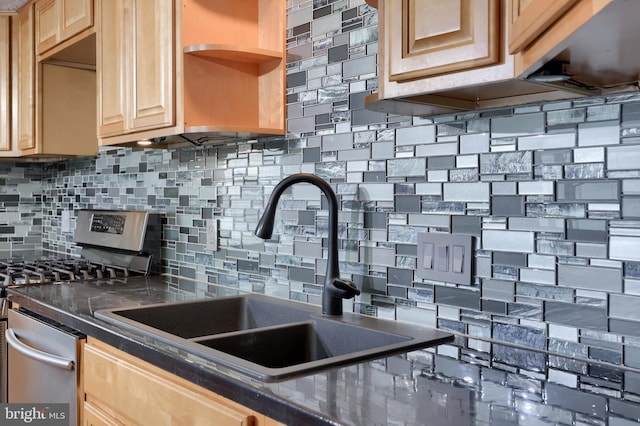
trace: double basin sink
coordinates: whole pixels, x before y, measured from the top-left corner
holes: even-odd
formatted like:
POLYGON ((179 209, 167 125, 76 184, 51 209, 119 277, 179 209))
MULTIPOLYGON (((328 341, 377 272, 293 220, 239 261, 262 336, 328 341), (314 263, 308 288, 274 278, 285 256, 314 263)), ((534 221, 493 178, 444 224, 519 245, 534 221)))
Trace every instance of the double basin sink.
POLYGON ((451 334, 410 324, 347 313, 340 316, 322 316, 319 307, 255 294, 238 296, 124 308, 99 310, 95 313, 96 317, 121 327, 159 339, 225 368, 262 381, 272 382, 333 367, 444 343, 454 339, 451 334))

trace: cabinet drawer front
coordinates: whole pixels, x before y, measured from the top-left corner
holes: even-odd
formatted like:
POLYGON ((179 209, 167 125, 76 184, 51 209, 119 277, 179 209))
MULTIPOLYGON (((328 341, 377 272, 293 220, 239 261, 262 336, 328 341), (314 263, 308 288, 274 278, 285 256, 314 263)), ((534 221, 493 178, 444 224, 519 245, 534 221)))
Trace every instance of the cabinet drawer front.
POLYGON ((82 424, 85 426, 121 426, 121 424, 112 419, 106 414, 102 412, 96 407, 91 404, 92 403, 85 402, 83 406, 83 419, 82 424))
POLYGON ((214 420, 216 425, 238 425, 249 426, 253 424, 253 416, 249 413, 244 413, 212 400, 203 392, 198 392, 177 381, 166 378, 168 374, 137 359, 119 351, 115 354, 108 353, 102 349, 86 344, 84 354, 84 388, 87 401, 97 406, 106 406, 118 416, 116 420, 125 424, 154 425, 183 425, 187 426, 208 425, 214 420))
POLYGON ((498 63, 500 59, 500 0, 399 0, 385 3, 386 22, 389 33, 389 80, 400 82, 440 74, 466 70, 498 63))

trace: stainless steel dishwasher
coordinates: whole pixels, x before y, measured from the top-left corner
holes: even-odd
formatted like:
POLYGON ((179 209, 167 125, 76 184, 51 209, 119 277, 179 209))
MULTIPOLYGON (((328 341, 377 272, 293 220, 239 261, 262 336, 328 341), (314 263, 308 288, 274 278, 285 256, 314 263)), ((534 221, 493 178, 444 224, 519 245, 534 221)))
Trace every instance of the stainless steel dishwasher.
POLYGON ((80 343, 86 336, 30 311, 21 309, 17 310, 9 310, 6 337, 8 348, 8 403, 31 403, 44 404, 69 403, 69 425, 76 425, 78 417, 78 397, 77 386, 79 379, 79 368, 78 363, 81 347, 80 343))

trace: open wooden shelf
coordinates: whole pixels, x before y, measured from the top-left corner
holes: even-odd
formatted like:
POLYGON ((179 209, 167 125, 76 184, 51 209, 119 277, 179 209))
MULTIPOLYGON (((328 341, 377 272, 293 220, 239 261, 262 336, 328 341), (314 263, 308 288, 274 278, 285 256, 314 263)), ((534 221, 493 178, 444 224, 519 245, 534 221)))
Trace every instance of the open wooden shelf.
POLYGON ((184 53, 198 56, 206 58, 210 58, 249 63, 261 63, 276 60, 283 60, 283 55, 281 51, 277 51, 265 49, 225 44, 201 44, 197 45, 184 47, 184 53))
POLYGON ((184 133, 200 133, 204 132, 249 135, 281 135, 286 133, 285 114, 285 64, 286 0, 251 0, 217 1, 183 0, 182 28, 184 119, 184 133))

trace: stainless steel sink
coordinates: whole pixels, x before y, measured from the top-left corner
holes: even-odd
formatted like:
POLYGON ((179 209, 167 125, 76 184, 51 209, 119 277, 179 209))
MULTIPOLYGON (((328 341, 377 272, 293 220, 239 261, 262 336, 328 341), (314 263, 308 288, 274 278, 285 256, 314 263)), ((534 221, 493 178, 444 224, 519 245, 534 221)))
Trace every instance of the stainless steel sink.
POLYGON ((240 296, 128 308, 100 310, 95 313, 96 317, 121 327, 159 339, 204 358, 210 362, 263 381, 275 381, 332 367, 439 344, 454 339, 451 334, 409 324, 346 313, 340 316, 322 316, 319 307, 253 294, 240 296))

